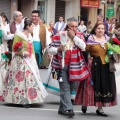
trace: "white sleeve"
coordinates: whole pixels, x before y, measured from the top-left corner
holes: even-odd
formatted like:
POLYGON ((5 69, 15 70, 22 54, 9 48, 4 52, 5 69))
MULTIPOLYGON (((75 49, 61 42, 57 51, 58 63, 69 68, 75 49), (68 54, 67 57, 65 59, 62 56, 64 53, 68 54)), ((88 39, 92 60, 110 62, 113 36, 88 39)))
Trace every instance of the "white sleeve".
POLYGON ((56 55, 58 53, 57 50, 59 48, 51 47, 50 47, 46 50, 48 50, 48 53, 52 55, 56 55))
POLYGON ((4 40, 12 40, 14 38, 14 34, 9 34, 8 36, 7 32, 10 32, 10 28, 8 23, 6 27, 5 26, 4 35, 4 40))
POLYGON ((46 26, 46 48, 48 48, 50 43, 51 43, 50 33, 47 28, 46 26))
POLYGON ((73 39, 73 40, 78 47, 83 51, 85 50, 86 46, 85 42, 81 39, 79 37, 75 36, 73 39))

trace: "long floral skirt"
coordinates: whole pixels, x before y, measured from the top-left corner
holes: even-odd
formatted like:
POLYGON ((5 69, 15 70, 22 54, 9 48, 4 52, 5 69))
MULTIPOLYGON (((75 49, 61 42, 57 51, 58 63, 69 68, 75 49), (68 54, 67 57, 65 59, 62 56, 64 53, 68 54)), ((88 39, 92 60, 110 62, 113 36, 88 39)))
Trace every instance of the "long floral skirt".
POLYGON ((100 61, 100 58, 96 58, 91 61, 93 62, 89 61, 89 66, 91 70, 92 68, 92 77, 90 77, 85 80, 80 82, 78 87, 77 94, 75 99, 75 103, 78 104, 86 106, 94 106, 99 107, 104 106, 102 107, 115 106, 117 104, 116 87, 115 79, 115 75, 109 71, 109 65, 107 64, 102 65, 100 61))
MULTIPOLYGON (((47 94, 46 90, 45 89, 40 80, 39 81, 40 85, 36 80, 36 78, 34 74, 25 60, 21 57, 16 55, 13 59, 12 59, 9 71, 6 76, 5 80, 4 81, 4 86, 5 86, 3 90, 3 95, 5 102, 9 103, 20 104, 27 104, 38 103, 42 103, 44 100, 47 94)), ((37 65, 38 64, 34 65, 37 66, 37 65)))

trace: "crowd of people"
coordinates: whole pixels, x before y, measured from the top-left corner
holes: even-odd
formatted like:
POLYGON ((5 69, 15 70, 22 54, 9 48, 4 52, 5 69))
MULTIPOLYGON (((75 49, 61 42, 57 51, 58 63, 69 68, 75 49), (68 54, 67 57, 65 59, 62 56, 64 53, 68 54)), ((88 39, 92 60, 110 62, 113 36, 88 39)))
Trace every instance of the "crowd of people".
POLYGON ((4 101, 5 103, 20 104, 29 109, 30 104, 39 103, 43 103, 48 93, 43 84, 40 75, 39 69, 48 68, 48 66, 51 66, 51 74, 53 70, 55 75, 58 82, 60 91, 60 101, 59 105, 58 114, 67 116, 71 117, 75 116, 73 105, 74 104, 82 105, 81 110, 86 115, 88 106, 93 106, 97 107, 96 114, 99 116, 108 117, 108 115, 104 112, 103 107, 109 107, 117 105, 117 99, 115 77, 115 62, 120 62, 120 23, 113 17, 109 23, 105 20, 102 15, 97 15, 97 21, 94 27, 91 26, 91 21, 88 21, 86 26, 83 20, 81 20, 79 26, 76 18, 70 18, 65 22, 62 16, 59 17, 59 21, 55 23, 51 22, 47 26, 44 20, 40 18, 40 14, 38 10, 33 10, 31 13, 31 19, 24 17, 20 11, 15 11, 13 15, 13 21, 9 23, 9 21, 4 13, 1 13, 0 18, 0 100, 4 101), (75 93, 73 98, 71 96, 71 92, 75 93))

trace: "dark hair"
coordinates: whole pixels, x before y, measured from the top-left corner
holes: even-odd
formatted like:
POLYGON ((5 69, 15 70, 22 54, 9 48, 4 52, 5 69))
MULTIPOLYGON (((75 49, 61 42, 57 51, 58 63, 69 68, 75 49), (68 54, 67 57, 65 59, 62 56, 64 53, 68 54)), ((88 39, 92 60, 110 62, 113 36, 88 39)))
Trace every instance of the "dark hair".
POLYGON ((31 26, 32 25, 32 21, 26 18, 25 17, 24 24, 24 29, 23 27, 24 31, 27 27, 27 26, 31 26))
POLYGON ((32 13, 37 13, 39 18, 40 14, 39 10, 33 10, 32 13))
POLYGON ((3 11, 0 15, 2 16, 0 17, 4 17, 6 22, 9 23, 9 21, 7 17, 3 11))

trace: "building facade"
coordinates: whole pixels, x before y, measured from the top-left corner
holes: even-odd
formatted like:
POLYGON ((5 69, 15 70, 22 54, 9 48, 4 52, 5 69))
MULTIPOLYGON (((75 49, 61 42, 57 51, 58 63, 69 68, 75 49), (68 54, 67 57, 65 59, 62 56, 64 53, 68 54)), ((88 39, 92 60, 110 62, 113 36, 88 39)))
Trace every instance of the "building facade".
POLYGON ((84 20, 87 24, 88 21, 91 21, 93 27, 96 22, 97 18, 97 14, 101 14, 105 17, 107 16, 106 13, 107 9, 107 5, 106 3, 108 2, 114 5, 114 17, 117 17, 118 21, 120 18, 120 14, 119 16, 120 8, 119 10, 120 4, 120 0, 94 0, 96 1, 90 0, 0 0, 0 11, 5 13, 10 21, 11 20, 12 20, 13 11, 18 10, 22 12, 24 17, 26 17, 30 18, 31 16, 31 11, 35 9, 38 9, 40 12, 41 18, 45 20, 48 25, 50 21, 54 22, 58 21, 59 16, 63 16, 65 19, 65 20, 71 17, 75 17, 76 18, 80 21, 80 20, 84 20))

